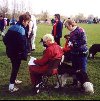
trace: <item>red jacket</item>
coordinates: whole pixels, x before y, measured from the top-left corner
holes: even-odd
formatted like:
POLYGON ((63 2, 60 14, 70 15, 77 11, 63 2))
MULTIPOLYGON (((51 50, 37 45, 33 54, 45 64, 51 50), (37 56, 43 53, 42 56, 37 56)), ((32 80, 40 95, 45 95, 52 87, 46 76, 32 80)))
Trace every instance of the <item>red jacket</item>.
POLYGON ((63 49, 64 52, 67 52, 72 49, 68 46, 68 41, 67 39, 65 45, 63 49))
POLYGON ((56 59, 61 59, 63 54, 63 51, 59 45, 56 44, 58 43, 52 43, 54 44, 50 44, 47 49, 46 49, 42 58, 40 59, 38 59, 34 61, 35 63, 35 64, 39 65, 43 65, 47 64, 52 61, 56 59))
POLYGON ((37 73, 39 74, 37 75, 41 74, 46 73, 51 73, 52 68, 56 68, 54 67, 58 68, 55 66, 59 66, 57 65, 58 63, 59 65, 59 63, 61 60, 63 53, 63 51, 59 45, 56 44, 58 43, 53 43, 52 45, 51 43, 45 51, 42 58, 40 59, 34 60, 34 61, 36 65, 32 66, 29 67, 30 74, 31 78, 31 82, 34 84, 38 79, 38 76, 34 74, 37 73), (54 59, 57 59, 58 60, 57 63, 57 64, 56 65, 55 62, 56 60, 54 59))

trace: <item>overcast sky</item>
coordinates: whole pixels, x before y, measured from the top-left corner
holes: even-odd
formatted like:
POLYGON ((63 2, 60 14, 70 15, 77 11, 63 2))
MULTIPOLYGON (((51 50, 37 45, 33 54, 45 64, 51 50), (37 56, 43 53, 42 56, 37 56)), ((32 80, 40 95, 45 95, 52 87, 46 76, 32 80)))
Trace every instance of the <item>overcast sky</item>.
MULTIPOLYGON (((37 14, 42 12, 40 11, 49 11, 47 12, 51 14, 60 13, 62 15, 69 16, 73 15, 73 16, 77 14, 82 13, 85 15, 83 16, 89 16, 87 15, 94 14, 92 15, 100 17, 100 0, 22 0, 25 1, 27 6, 28 2, 30 2, 30 6, 31 6, 33 10, 34 11, 32 12, 37 14)), ((16 0, 19 1, 20 3, 20 0, 16 0)), ((9 2, 11 1, 9 0, 8 0, 9 2)))

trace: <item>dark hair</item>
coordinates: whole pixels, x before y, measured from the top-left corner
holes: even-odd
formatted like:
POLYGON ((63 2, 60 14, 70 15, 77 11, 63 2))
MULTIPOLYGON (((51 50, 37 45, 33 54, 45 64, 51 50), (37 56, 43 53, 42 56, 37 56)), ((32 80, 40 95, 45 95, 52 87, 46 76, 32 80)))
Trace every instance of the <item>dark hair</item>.
POLYGON ((30 16, 31 19, 31 16, 29 12, 26 12, 26 14, 30 16))
POLYGON ((24 15, 20 15, 19 18, 19 22, 22 23, 24 19, 24 21, 30 20, 30 16, 27 14, 22 14, 24 15))
POLYGON ((60 19, 60 14, 55 14, 54 16, 58 18, 59 21, 60 19))
POLYGON ((65 35, 64 37, 65 39, 69 39, 70 37, 70 35, 65 35))

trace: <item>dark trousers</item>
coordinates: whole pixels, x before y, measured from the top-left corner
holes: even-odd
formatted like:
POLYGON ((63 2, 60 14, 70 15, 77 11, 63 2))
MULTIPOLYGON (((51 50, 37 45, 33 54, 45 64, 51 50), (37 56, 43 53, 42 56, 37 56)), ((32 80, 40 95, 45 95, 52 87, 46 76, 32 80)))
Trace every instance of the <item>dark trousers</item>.
POLYGON ((0 31, 3 32, 4 30, 4 28, 0 28, 0 31))
POLYGON ((12 70, 10 79, 10 83, 13 84, 14 84, 17 76, 17 72, 18 73, 21 62, 21 59, 17 58, 10 58, 12 65, 12 70))
POLYGON ((54 38, 55 42, 59 45, 60 45, 60 38, 54 38))
POLYGON ((27 45, 28 53, 30 53, 32 49, 31 40, 29 37, 27 40, 27 45))
POLYGON ((85 72, 87 72, 87 56, 82 56, 72 55, 72 62, 73 68, 77 69, 76 70, 80 69, 84 71, 85 72))

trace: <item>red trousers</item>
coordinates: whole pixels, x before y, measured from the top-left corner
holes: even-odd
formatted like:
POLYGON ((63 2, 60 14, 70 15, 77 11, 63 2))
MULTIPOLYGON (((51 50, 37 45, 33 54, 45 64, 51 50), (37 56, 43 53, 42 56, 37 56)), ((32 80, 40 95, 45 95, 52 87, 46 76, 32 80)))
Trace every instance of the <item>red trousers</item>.
POLYGON ((33 66, 29 66, 29 69, 31 81, 33 85, 34 85, 39 82, 42 78, 42 75, 48 71, 48 65, 40 66, 35 65, 33 66))

